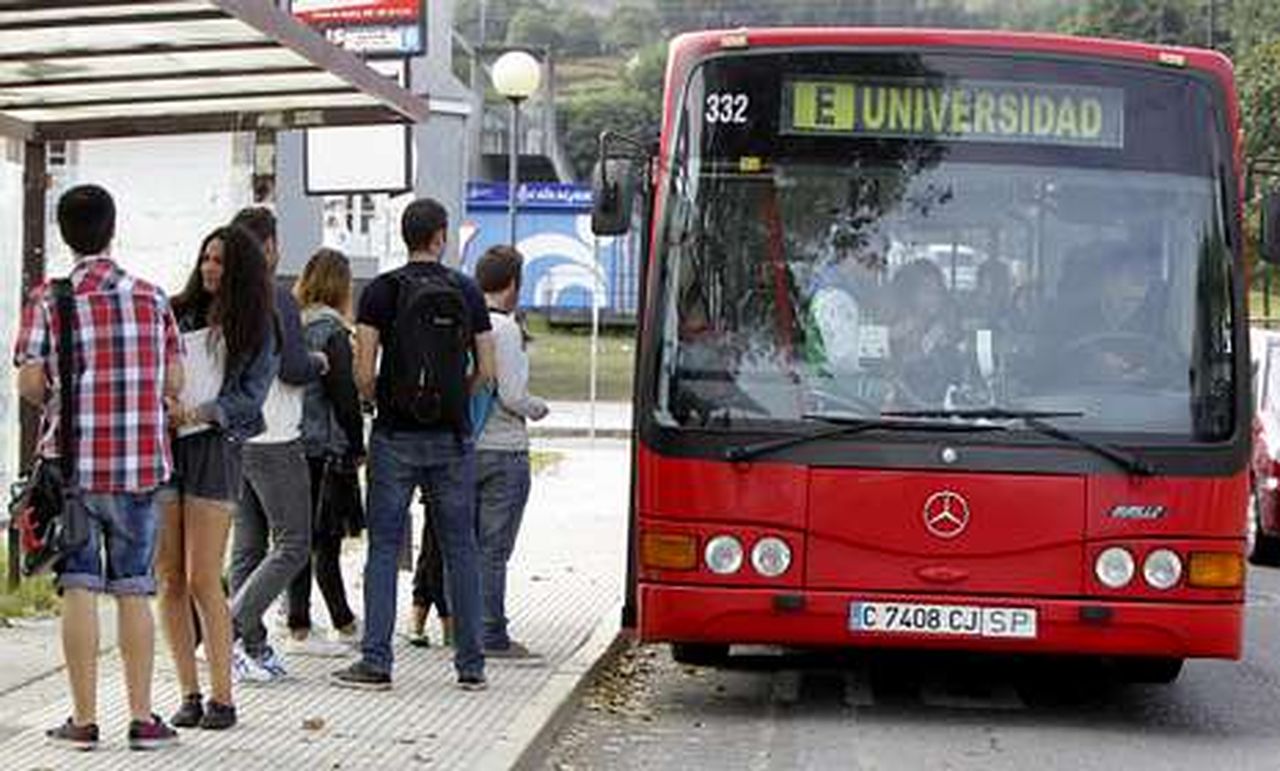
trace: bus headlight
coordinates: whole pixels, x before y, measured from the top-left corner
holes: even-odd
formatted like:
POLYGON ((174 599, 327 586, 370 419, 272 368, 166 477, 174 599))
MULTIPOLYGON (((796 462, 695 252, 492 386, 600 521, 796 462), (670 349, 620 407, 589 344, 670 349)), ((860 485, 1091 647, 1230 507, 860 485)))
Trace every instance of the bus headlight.
POLYGON ((751 563, 756 572, 763 576, 772 578, 784 574, 791 564, 792 552, 784 540, 774 537, 766 537, 759 540, 754 546, 751 553, 751 563))
POLYGON ((1099 554, 1095 564, 1095 575, 1103 585, 1113 589, 1118 589, 1128 585, 1135 575, 1135 562, 1130 552, 1121 547, 1110 547, 1099 554))
POLYGON ((1176 586, 1182 577, 1183 567, 1180 557, 1173 551, 1166 549, 1157 549, 1148 554, 1144 561, 1143 568, 1143 575, 1147 584, 1156 590, 1166 590, 1176 586))
POLYGON ((738 539, 730 535, 720 535, 711 539, 707 544, 704 551, 704 560, 708 569, 717 574, 724 575, 735 573, 742 567, 744 555, 742 545, 738 539))

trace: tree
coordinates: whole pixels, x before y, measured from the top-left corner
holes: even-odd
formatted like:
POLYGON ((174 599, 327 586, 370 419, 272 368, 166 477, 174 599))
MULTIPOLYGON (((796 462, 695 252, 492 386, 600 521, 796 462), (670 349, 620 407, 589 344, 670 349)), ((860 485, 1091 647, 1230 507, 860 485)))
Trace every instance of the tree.
POLYGON ((573 96, 559 110, 561 136, 578 178, 587 178, 596 159, 599 134, 605 130, 612 130, 646 141, 654 139, 658 136, 661 118, 661 95, 655 96, 629 88, 599 90, 573 96))
POLYGON ((1270 40, 1280 38, 1280 4, 1272 0, 1216 0, 1219 7, 1228 6, 1227 10, 1219 10, 1216 28, 1220 31, 1226 29, 1230 36, 1232 56, 1242 58, 1248 56, 1255 47, 1266 44, 1270 40))
POLYGON ((623 79, 628 87, 645 95, 656 104, 660 104, 664 85, 667 55, 667 43, 659 42, 650 45, 637 52, 626 64, 623 79))
POLYGON ((562 51, 566 54, 580 56, 593 56, 599 54, 601 47, 601 37, 600 24, 595 16, 580 9, 572 9, 563 13, 560 23, 561 31, 562 51))
POLYGON ((556 13, 538 4, 526 4, 515 13, 507 27, 506 44, 544 47, 558 49, 563 45, 563 39, 560 24, 556 13))
POLYGON ((1088 0, 1078 11, 1065 17, 1060 30, 1071 34, 1118 38, 1154 43, 1193 45, 1204 45, 1207 41, 1207 16, 1203 0, 1088 0))
POLYGON ((455 13, 455 26, 463 37, 478 45, 482 40, 489 44, 497 43, 506 39, 508 25, 519 6, 529 5, 527 0, 459 0, 455 13), (480 30, 481 3, 484 3, 485 35, 481 37, 480 30))
POLYGON ((657 12, 652 7, 632 4, 626 4, 616 7, 605 23, 602 32, 602 41, 605 49, 611 52, 629 52, 662 39, 662 33, 657 12))
POLYGON ((1237 73, 1246 141, 1246 155, 1251 158, 1280 154, 1280 35, 1268 42, 1255 45, 1239 60, 1237 73))

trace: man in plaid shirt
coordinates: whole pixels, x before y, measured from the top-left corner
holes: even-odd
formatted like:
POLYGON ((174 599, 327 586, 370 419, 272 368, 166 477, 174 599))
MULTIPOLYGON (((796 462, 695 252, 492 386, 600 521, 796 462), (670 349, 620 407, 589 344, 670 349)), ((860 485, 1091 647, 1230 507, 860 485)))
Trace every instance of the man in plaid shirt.
MULTIPOLYGON (((98 643, 97 595, 104 592, 115 596, 118 604, 119 641, 132 720, 126 737, 131 748, 150 749, 175 742, 177 734, 150 710, 155 632, 149 598, 156 591, 152 570, 158 515, 154 500, 156 489, 167 480, 172 468, 164 400, 178 397, 182 382, 180 337, 166 295, 159 289, 126 273, 109 256, 115 225, 115 206, 108 192, 97 186, 80 186, 67 191, 59 201, 57 215, 62 237, 78 258, 71 275, 74 303, 75 418, 77 479, 90 519, 90 537, 84 548, 58 560, 58 588, 63 593, 62 636, 74 708, 66 723, 47 732, 50 741, 86 750, 97 746, 96 678, 98 643)), ((14 357, 21 397, 43 408, 39 455, 57 456, 59 424, 58 317, 54 297, 47 283, 34 290, 22 315, 14 357)))

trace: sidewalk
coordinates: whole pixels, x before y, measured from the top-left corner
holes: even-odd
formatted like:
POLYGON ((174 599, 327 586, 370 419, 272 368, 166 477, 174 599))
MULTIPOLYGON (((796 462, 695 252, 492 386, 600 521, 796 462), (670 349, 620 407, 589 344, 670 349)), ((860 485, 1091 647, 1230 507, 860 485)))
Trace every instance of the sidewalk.
MULTIPOLYGON (((558 461, 535 478, 507 590, 513 635, 547 656, 543 665, 489 661, 489 690, 472 694, 457 690, 448 649, 414 649, 398 638, 394 690, 380 694, 346 690, 329 685, 327 675, 347 660, 290 656, 291 680, 275 685, 237 689, 242 725, 224 734, 183 731, 180 746, 158 753, 129 753, 123 740, 127 721, 118 658, 113 652, 100 659, 99 711, 104 743, 96 753, 75 753, 45 744, 43 730, 64 720, 70 709, 64 672, 51 669, 47 650, 38 656, 10 630, 0 629, 0 658, 7 669, 26 669, 28 684, 0 692, 0 757, 10 769, 273 769, 432 769, 501 768, 513 761, 567 694, 566 682, 575 683, 585 673, 583 662, 609 639, 623 580, 629 459, 625 442, 601 440, 589 448, 586 442, 564 439, 538 441, 536 449, 555 451, 558 461)), ((167 716, 178 704, 177 687, 163 642, 158 648, 154 695, 157 711, 167 716)), ((363 544, 351 544, 345 564, 353 605, 361 601, 359 568, 363 563, 363 544)), ((408 617, 411 575, 402 572, 399 598, 402 620, 408 617)), ((317 590, 312 600, 317 622, 328 622, 317 590)), ((440 639, 434 618, 428 628, 434 641, 440 639)), ((57 638, 46 631, 49 651, 57 647, 57 638)))
MULTIPOLYGON (((589 436, 592 424, 592 404, 585 401, 553 401, 548 404, 549 410, 547 417, 540 421, 528 423, 531 435, 541 437, 574 436, 589 436)), ((594 406, 594 424, 596 437, 619 438, 629 438, 632 426, 632 406, 630 402, 615 402, 597 401, 594 406)))

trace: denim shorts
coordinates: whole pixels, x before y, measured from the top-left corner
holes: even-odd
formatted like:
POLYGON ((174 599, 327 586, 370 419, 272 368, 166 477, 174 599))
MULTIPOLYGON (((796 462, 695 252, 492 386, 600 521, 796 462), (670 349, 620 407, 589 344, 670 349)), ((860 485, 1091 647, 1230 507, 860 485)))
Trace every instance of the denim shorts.
POLYGON ((167 496, 192 496, 214 501, 237 502, 241 499, 243 479, 242 457, 243 445, 230 441, 222 430, 211 429, 175 439, 172 445, 174 465, 172 477, 161 493, 167 496))
POLYGON ((58 589, 78 588, 120 596, 148 596, 156 593, 152 565, 156 544, 158 512, 154 492, 141 493, 85 493, 84 499, 89 521, 89 539, 82 548, 58 561, 58 589))

